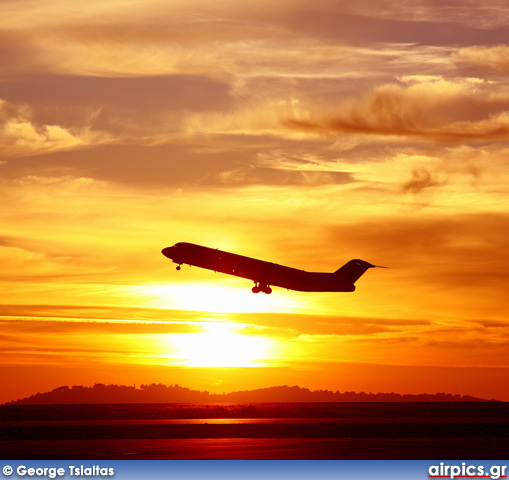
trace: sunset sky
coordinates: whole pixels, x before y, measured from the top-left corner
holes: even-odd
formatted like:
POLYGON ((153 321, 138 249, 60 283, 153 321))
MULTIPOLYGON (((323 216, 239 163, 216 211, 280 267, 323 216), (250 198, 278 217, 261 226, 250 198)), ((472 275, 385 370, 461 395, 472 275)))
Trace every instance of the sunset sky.
POLYGON ((218 393, 282 385, 345 391, 466 394, 509 401, 509 43, 509 11, 506 0, 357 0, 208 1, 204 0, 5 0, 0 3, 0 276, 1 403, 65 385, 176 383, 186 387, 218 393), (332 272, 354 257, 390 268, 369 270, 358 282, 356 293, 298 293, 274 287, 273 295, 251 294, 251 281, 184 266, 179 273, 160 250, 183 240, 307 270, 332 272))

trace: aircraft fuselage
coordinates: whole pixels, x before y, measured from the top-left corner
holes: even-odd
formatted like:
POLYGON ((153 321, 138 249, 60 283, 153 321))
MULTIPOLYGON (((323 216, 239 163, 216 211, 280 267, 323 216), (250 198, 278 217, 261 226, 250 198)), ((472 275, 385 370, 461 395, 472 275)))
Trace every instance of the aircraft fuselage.
POLYGON ((369 268, 375 266, 361 260, 353 260, 347 263, 335 273, 309 272, 257 259, 189 243, 182 242, 162 250, 163 255, 179 265, 185 264, 252 280, 256 285, 252 291, 256 293, 263 290, 266 294, 271 292, 270 286, 275 286, 292 290, 307 292, 353 292, 355 288, 354 282, 369 268))

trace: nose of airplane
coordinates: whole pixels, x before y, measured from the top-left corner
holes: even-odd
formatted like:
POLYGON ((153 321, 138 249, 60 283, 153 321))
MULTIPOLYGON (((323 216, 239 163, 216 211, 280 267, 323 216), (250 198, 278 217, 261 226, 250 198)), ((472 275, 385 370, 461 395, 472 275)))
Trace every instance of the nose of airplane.
POLYGON ((166 257, 172 259, 173 251, 174 247, 166 247, 160 252, 166 257))

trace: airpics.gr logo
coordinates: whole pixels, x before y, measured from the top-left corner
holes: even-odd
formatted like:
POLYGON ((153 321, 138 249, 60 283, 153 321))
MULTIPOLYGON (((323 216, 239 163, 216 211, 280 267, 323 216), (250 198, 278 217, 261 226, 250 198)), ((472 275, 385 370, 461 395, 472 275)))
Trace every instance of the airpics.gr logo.
POLYGON ((428 469, 429 478, 487 478, 495 480, 507 477, 506 472, 507 466, 503 465, 493 465, 490 467, 486 467, 482 465, 467 465, 466 462, 462 462, 461 465, 447 465, 442 462, 438 465, 431 465, 428 469))

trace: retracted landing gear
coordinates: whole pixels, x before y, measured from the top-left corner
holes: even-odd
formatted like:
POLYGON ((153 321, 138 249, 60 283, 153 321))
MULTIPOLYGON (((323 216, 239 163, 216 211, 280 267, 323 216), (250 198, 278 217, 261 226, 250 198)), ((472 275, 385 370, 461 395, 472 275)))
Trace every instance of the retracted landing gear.
POLYGON ((270 294, 272 293, 272 289, 267 285, 263 285, 259 283, 256 283, 254 287, 252 288, 252 292, 256 294, 262 292, 266 294, 270 294))

